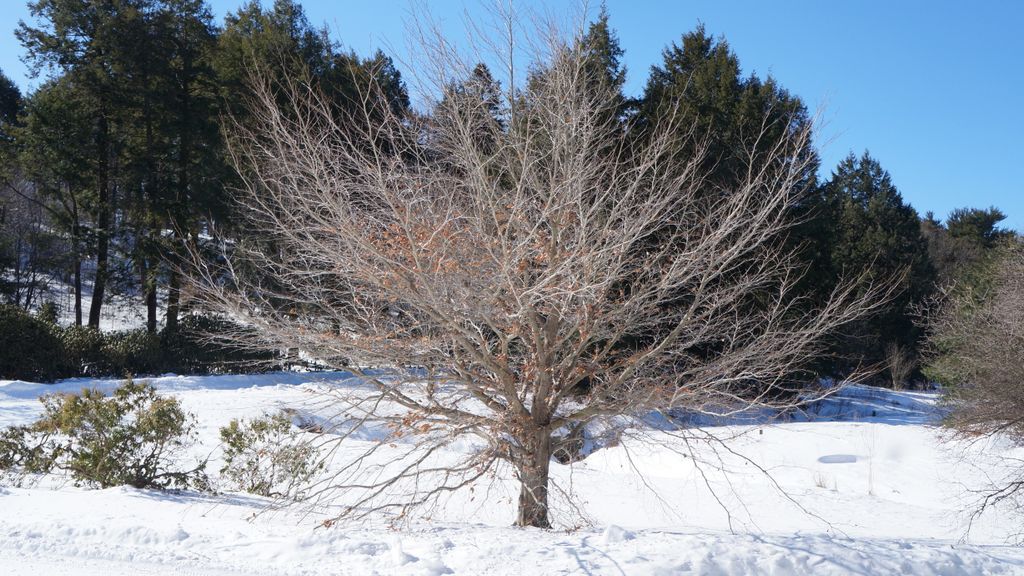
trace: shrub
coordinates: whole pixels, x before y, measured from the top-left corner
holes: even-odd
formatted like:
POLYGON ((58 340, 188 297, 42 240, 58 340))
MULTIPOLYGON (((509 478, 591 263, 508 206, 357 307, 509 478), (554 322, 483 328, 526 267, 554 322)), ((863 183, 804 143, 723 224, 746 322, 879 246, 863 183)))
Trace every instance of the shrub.
POLYGON ((68 372, 75 375, 83 375, 96 376, 110 373, 109 363, 103 353, 104 341, 102 333, 94 328, 76 325, 72 325, 65 328, 57 329, 62 346, 68 372))
POLYGON ((62 344, 50 325, 44 321, 32 316, 15 305, 0 305, 0 378, 42 381, 49 381, 64 375, 66 368, 62 344))
POLYGON ((256 372, 276 368, 275 354, 271 352, 256 352, 250 349, 240 349, 218 341, 218 335, 239 334, 251 329, 227 320, 210 316, 196 315, 188 315, 181 318, 177 327, 173 329, 164 329, 160 335, 160 345, 164 353, 165 369, 179 373, 218 372, 256 372))
POLYGON ((36 314, 36 317, 47 324, 54 325, 58 324, 59 314, 59 308, 57 304, 53 302, 45 302, 40 307, 36 314))
POLYGON ((150 384, 127 380, 108 397, 97 389, 85 389, 79 394, 52 394, 41 397, 45 412, 41 418, 29 426, 9 428, 0 436, 0 468, 10 473, 68 473, 76 484, 102 488, 123 485, 145 488, 191 487, 206 489, 205 460, 186 470, 176 469, 176 460, 195 440, 194 419, 183 411, 175 398, 158 396, 150 384))
POLYGON ((161 371, 164 365, 164 360, 159 336, 148 332, 144 329, 137 329, 104 334, 101 352, 101 356, 108 372, 116 375, 133 374, 152 374, 161 371))
POLYGON ((220 473, 231 482, 236 489, 263 496, 294 498, 300 498, 311 479, 324 468, 324 462, 318 459, 316 447, 300 439, 301 432, 293 428, 290 420, 285 414, 279 414, 246 421, 232 420, 229 425, 220 429, 221 438, 225 445, 224 454, 224 465, 220 473))
POLYGON ((50 471, 52 459, 48 458, 39 439, 31 437, 31 428, 26 426, 13 426, 0 431, 0 471, 12 471, 16 470, 26 473, 46 473, 50 471))

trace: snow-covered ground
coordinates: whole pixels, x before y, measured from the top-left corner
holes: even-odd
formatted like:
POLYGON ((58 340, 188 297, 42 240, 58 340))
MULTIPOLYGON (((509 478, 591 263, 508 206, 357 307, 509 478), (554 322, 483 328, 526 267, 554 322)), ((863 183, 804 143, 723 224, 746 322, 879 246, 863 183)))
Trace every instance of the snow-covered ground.
MULTIPOLYGON (((197 575, 474 574, 1024 574, 1024 549, 1011 545, 1021 520, 997 511, 976 521, 967 533, 973 491, 1005 473, 1007 458, 1024 456, 1021 450, 995 440, 959 447, 941 441, 934 395, 850 387, 812 409, 775 423, 706 427, 701 432, 729 440, 714 453, 706 443, 688 443, 654 427, 627 434, 618 445, 602 448, 572 466, 551 465, 556 482, 577 494, 582 513, 563 508, 557 516, 578 530, 512 529, 516 486, 507 472, 490 482, 488 494, 456 493, 429 515, 396 531, 379 522, 322 527, 325 512, 299 507, 269 511, 270 501, 245 494, 144 491, 128 488, 86 490, 48 481, 32 488, 0 487, 0 575, 193 574, 197 575)), ((285 408, 307 411, 322 401, 324 387, 352 385, 344 374, 281 374, 252 376, 166 377, 150 379, 162 393, 173 394, 199 419, 201 444, 195 455, 213 454, 210 471, 217 472, 218 429, 234 417, 251 417, 285 408)), ((77 390, 86 385, 112 389, 118 382, 77 379, 51 385, 0 381, 0 426, 27 423, 40 413, 39 394, 77 390)), ((344 442, 378 442, 380 438, 366 433, 344 442)))

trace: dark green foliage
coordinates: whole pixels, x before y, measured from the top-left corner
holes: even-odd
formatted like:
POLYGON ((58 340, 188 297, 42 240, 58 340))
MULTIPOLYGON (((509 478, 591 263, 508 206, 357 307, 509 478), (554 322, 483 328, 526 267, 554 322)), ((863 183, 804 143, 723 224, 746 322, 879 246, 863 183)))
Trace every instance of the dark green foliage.
POLYGON ((861 363, 874 364, 884 362, 886 346, 894 343, 914 352, 918 349, 921 333, 914 321, 916 308, 933 292, 935 275, 916 211, 904 202, 889 175, 876 160, 866 153, 859 158, 851 154, 841 162, 823 189, 831 226, 828 243, 833 285, 843 279, 865 274, 867 282, 884 282, 900 278, 898 293, 890 303, 874 316, 853 325, 836 344, 836 354, 847 358, 837 366, 839 373, 861 363))
POLYGON ((62 376, 64 371, 63 350, 61 343, 50 324, 33 316, 16 306, 4 304, 0 304, 0 378, 36 381, 48 381, 62 376))
POLYGON ((164 355, 160 345, 160 337, 143 329, 136 329, 103 334, 103 342, 102 355, 107 364, 107 374, 120 376, 138 374, 152 374, 162 371, 164 364, 164 355))
POLYGON ((56 325, 59 317, 59 308, 57 304, 53 302, 46 302, 40 306, 35 316, 42 321, 50 325, 56 325))
POLYGON ((324 29, 315 29, 309 22, 301 5, 291 0, 275 0, 271 8, 264 9, 259 1, 251 0, 234 12, 227 15, 224 28, 218 39, 218 47, 215 65, 223 97, 230 112, 235 116, 244 115, 246 104, 244 96, 247 92, 251 72, 258 71, 279 79, 303 67, 314 77, 323 75, 329 69, 331 44, 324 29))
MULTIPOLYGON (((9 133, 11 128, 16 124, 23 105, 22 96, 20 91, 16 85, 0 70, 0 147, 5 142, 10 140, 13 136, 9 133)), ((0 155, 0 159, 4 158, 0 155)))
POLYGON ((211 372, 226 373, 246 373, 266 371, 280 366, 280 357, 272 351, 256 351, 231 345, 229 341, 234 338, 245 338, 245 331, 252 330, 229 321, 209 316, 189 315, 183 317, 176 328, 165 328, 160 334, 160 344, 164 357, 163 370, 182 374, 211 372))
POLYGON ((228 345, 222 342, 225 336, 244 333, 245 328, 224 320, 196 315, 185 316, 176 329, 165 329, 159 335, 140 329, 104 333, 90 327, 74 325, 62 327, 55 324, 52 310, 44 310, 34 317, 16 306, 0 304, 0 378, 46 381, 73 376, 120 376, 168 372, 185 373, 246 373, 263 371, 280 367, 280 358, 275 352, 257 352, 228 345))
POLYGON ((998 241, 1009 236, 1009 232, 997 226, 999 222, 1005 220, 1006 216, 997 208, 991 207, 987 209, 960 208, 953 211, 948 217, 946 226, 949 234, 952 238, 960 239, 977 244, 986 249, 992 249, 998 241))
POLYGON ((95 389, 85 389, 79 394, 61 394, 42 396, 44 412, 40 419, 28 426, 9 429, 0 437, 0 467, 12 473, 67 473, 79 485, 102 488, 125 485, 141 488, 191 488, 206 489, 205 461, 188 470, 178 470, 176 460, 195 440, 194 419, 183 411, 176 399, 157 395, 152 385, 129 380, 117 388, 110 397, 95 389))
MULTIPOLYGON (((765 173, 767 182, 797 166, 803 167, 795 180, 794 201, 790 213, 788 234, 779 234, 778 241, 794 252, 807 266, 797 288, 807 309, 815 308, 828 298, 834 285, 828 271, 827 220, 821 195, 817 193, 818 155, 809 140, 794 142, 791 137, 809 128, 811 119, 802 101, 791 94, 770 77, 762 79, 752 74, 745 77, 741 74, 740 62, 724 38, 715 38, 700 26, 663 51, 661 63, 652 67, 636 116, 636 129, 639 134, 654 134, 670 126, 679 138, 678 160, 685 163, 700 156, 702 174, 707 174, 701 190, 702 200, 712 205, 742 187, 750 174, 765 173), (780 151, 774 148, 787 141, 787 149, 780 151)), ((757 309, 771 299, 768 295, 743 304, 757 309)), ((714 349, 694 350, 699 357, 714 353, 714 349)), ((681 293, 679 302, 685 302, 689 295, 681 293)))
MULTIPOLYGON (((715 39, 701 26, 683 36, 680 44, 674 43, 664 51, 662 64, 653 66, 639 106, 639 126, 650 130, 671 118, 682 132, 694 131, 679 151, 683 159, 691 158, 700 151, 704 152, 703 167, 710 176, 707 181, 708 195, 727 194, 742 181, 748 168, 759 170, 769 153, 784 137, 810 125, 811 120, 802 101, 791 94, 770 77, 763 80, 753 75, 742 77, 739 61, 724 39, 715 39)), ((778 168, 783 169, 792 164, 785 157, 807 159, 799 186, 809 192, 816 183, 817 154, 809 141, 800 149, 787 151, 778 168)))
POLYGON ((66 366, 64 375, 69 376, 75 375, 98 376, 108 374, 109 363, 104 356, 104 336, 99 330, 85 326, 72 325, 57 331, 63 347, 66 366))
POLYGON ((591 23, 586 33, 581 40, 579 48, 586 56, 585 72, 588 76, 588 84, 593 85, 594 93, 611 94, 614 100, 612 108, 615 116, 607 120, 611 122, 624 123, 634 112, 636 102, 625 96, 623 90, 627 71, 622 61, 625 52, 622 48, 617 35, 609 23, 609 14, 606 6, 602 5, 601 10, 596 21, 591 23))
POLYGON ((1006 216, 997 208, 991 207, 987 209, 963 208, 954 210, 944 224, 936 219, 930 212, 922 222, 922 232, 928 240, 929 253, 936 270, 940 286, 947 286, 971 276, 975 273, 980 265, 984 263, 1001 241, 1011 237, 1013 233, 997 226, 1006 216))
POLYGON ((164 360, 158 337, 142 329, 104 333, 89 327, 72 325, 65 328, 55 328, 63 347, 64 368, 62 372, 63 376, 119 376, 142 374, 151 374, 162 371, 164 360))
POLYGON ((324 469, 324 461, 317 459, 317 449, 307 441, 302 441, 300 431, 293 428, 291 421, 286 414, 279 414, 246 421, 232 420, 228 426, 221 428, 220 434, 224 447, 224 465, 220 472, 238 490, 269 497, 299 498, 315 475, 324 469))
POLYGON ((326 29, 312 27, 300 5, 292 0, 276 0, 270 8, 263 8, 259 2, 251 1, 226 17, 224 30, 219 37, 215 68, 226 108, 236 121, 244 122, 253 73, 272 84, 278 84, 290 79, 301 79, 317 86, 335 102, 341 111, 362 107, 364 97, 371 93, 371 86, 385 100, 384 104, 395 114, 405 114, 409 108, 409 99, 400 75, 391 58, 379 51, 369 58, 361 58, 354 53, 340 50, 338 45, 329 39, 326 29))

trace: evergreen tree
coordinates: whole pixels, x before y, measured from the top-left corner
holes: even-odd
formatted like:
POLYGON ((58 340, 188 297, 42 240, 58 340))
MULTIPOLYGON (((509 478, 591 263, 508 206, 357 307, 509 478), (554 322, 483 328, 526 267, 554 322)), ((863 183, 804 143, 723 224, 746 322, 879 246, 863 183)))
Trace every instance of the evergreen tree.
POLYGON ((770 174, 786 174, 795 166, 803 167, 795 183, 799 194, 790 211, 791 227, 785 241, 789 250, 796 252, 807 268, 796 289, 804 294, 808 308, 826 300, 834 287, 827 241, 829 230, 827 203, 817 184, 818 155, 809 140, 794 142, 789 136, 806 130, 812 124, 804 103, 770 77, 762 79, 752 74, 743 78, 739 60, 725 39, 716 39, 700 26, 663 50, 661 63, 653 66, 637 109, 636 126, 640 134, 650 134, 664 128, 664 123, 672 122, 681 139, 678 155, 683 163, 702 153, 702 173, 708 174, 702 190, 706 202, 713 204, 723 196, 732 194, 744 180, 748 170, 770 174), (780 142, 792 143, 792 147, 780 154, 774 148, 780 142))
POLYGON ((30 12, 37 22, 37 27, 21 22, 16 34, 25 48, 35 74, 44 69, 59 70, 74 83, 82 96, 77 102, 93 121, 92 146, 95 154, 92 160, 96 201, 94 206, 96 266, 88 324, 97 328, 110 274, 110 244, 114 229, 117 156, 121 149, 125 119, 126 89, 130 84, 125 76, 137 54, 137 47, 133 42, 142 23, 146 0, 96 0, 88 3, 75 0, 36 0, 29 3, 30 12))
MULTIPOLYGON (((641 127, 653 127, 671 117, 683 131, 694 130, 694 136, 680 152, 686 158, 692 157, 703 145, 705 168, 712 174, 708 181, 709 193, 728 193, 748 168, 760 169, 758 157, 767 157, 769 149, 784 136, 809 125, 811 121, 801 100, 792 95, 771 78, 763 80, 754 75, 742 79, 739 61, 725 39, 715 39, 701 26, 664 50, 662 64, 653 66, 639 106, 639 119, 641 127)), ((805 171, 802 184, 808 191, 813 188, 818 164, 815 152, 808 141, 802 149, 790 151, 788 157, 812 158, 805 171)))
MULTIPOLYGON (((735 142, 735 115, 742 91, 739 62, 724 39, 716 41, 701 25, 694 31, 683 36, 680 44, 674 43, 663 51, 663 64, 652 66, 640 106, 640 125, 656 126, 667 117, 673 117, 684 131, 694 128, 696 140, 707 139, 707 156, 704 168, 711 170, 709 185, 722 189, 734 183, 737 167, 733 146, 735 142)), ((680 153, 691 158, 697 151, 697 141, 691 141, 680 153)))
POLYGON ((70 276, 74 291, 74 309, 75 323, 80 326, 83 320, 82 297, 82 262, 95 248, 95 217, 98 198, 95 183, 96 140, 92 138, 95 124, 89 106, 82 102, 90 97, 66 75, 46 82, 27 99, 23 124, 15 130, 18 151, 17 169, 22 178, 34 188, 34 197, 51 216, 51 224, 61 231, 68 240, 68 258, 71 268, 70 276))
POLYGON ((305 74, 313 78, 324 77, 331 68, 335 47, 328 37, 326 29, 312 27, 301 5, 293 0, 275 0, 272 7, 264 9, 258 0, 249 0, 246 4, 226 17, 224 28, 217 40, 218 48, 214 65, 218 78, 222 100, 227 111, 239 121, 245 121, 246 96, 249 92, 250 75, 255 72, 268 76, 270 81, 280 81, 288 77, 298 77, 305 74))
POLYGON ((1005 219, 1005 215, 997 208, 991 207, 987 209, 965 208, 955 209, 944 223, 938 221, 931 212, 922 222, 922 231, 928 241, 929 254, 937 274, 939 284, 945 286, 963 280, 965 276, 973 274, 975 270, 1003 240, 1012 236, 1012 232, 998 227, 999 222, 1005 219))
MULTIPOLYGON (((182 241, 193 241, 203 219, 226 215, 226 200, 223 194, 225 183, 231 181, 231 173, 227 166, 218 124, 221 102, 218 97, 218 79, 215 72, 217 37, 211 14, 202 0, 167 0, 158 17, 156 32, 163 46, 167 67, 164 71, 169 98, 164 101, 165 133, 170 142, 169 149, 172 167, 169 175, 170 187, 160 208, 172 233, 170 245, 163 247, 164 259, 170 261, 166 326, 172 331, 177 325, 180 306, 180 280, 177 269, 182 241)), ((150 328, 155 327, 155 289, 148 289, 147 294, 150 328)))
POLYGON ((595 84, 595 93, 612 93, 615 101, 612 108, 617 116, 607 120, 621 123, 630 115, 635 103, 628 99, 623 92, 627 71, 622 59, 625 53, 614 30, 610 27, 607 6, 602 4, 597 20, 591 23, 586 33, 581 40, 580 50, 585 54, 585 61, 588 84, 595 84))
POLYGON ((0 69, 0 185, 14 178, 14 131, 18 123, 24 104, 21 93, 17 86, 0 69))
POLYGON ((21 110, 23 105, 21 92, 11 79, 9 78, 0 69, 0 140, 8 141, 12 137, 9 133, 10 128, 17 123, 18 116, 21 110))
POLYGON ((999 223, 1006 219, 1006 215, 997 208, 991 207, 987 209, 965 208, 957 209, 950 213, 946 226, 951 237, 965 240, 990 250, 1001 240, 1011 235, 1009 231, 998 227, 999 223))
POLYGON ((832 237, 829 255, 835 280, 866 272, 869 280, 888 281, 895 277, 902 277, 899 293, 881 312, 854 326, 837 342, 837 353, 845 357, 848 363, 837 366, 840 372, 862 361, 871 364, 884 362, 886 345, 895 344, 909 350, 917 351, 921 334, 914 322, 914 305, 921 304, 934 288, 934 270, 928 257, 928 249, 916 211, 904 202, 890 176, 866 151, 860 158, 851 154, 840 163, 822 190, 831 209, 832 237))
MULTIPOLYGON (((493 76, 486 64, 478 63, 467 78, 461 82, 451 84, 446 88, 443 97, 434 110, 432 120, 436 122, 450 122, 472 127, 474 134, 472 141, 476 144, 476 153, 487 156, 497 153, 497 143, 500 137, 499 133, 507 130, 507 113, 500 84, 493 76), (461 118, 457 123, 454 118, 461 118)), ((444 134, 435 135, 431 132, 430 146, 448 146, 448 142, 436 141, 437 136, 444 137, 444 134)))
POLYGON ((312 27, 301 6, 292 0, 276 0, 271 8, 263 9, 258 1, 251 1, 226 18, 226 25, 218 40, 218 54, 215 62, 224 108, 239 122, 246 122, 246 95, 250 93, 254 73, 260 76, 260 80, 281 86, 289 79, 306 82, 328 94, 337 104, 339 114, 344 114, 364 105, 368 94, 375 95, 369 101, 372 105, 385 104, 392 113, 406 114, 410 106, 408 95, 400 75, 391 58, 379 51, 369 58, 361 58, 353 52, 341 51, 337 44, 329 39, 326 29, 312 27))

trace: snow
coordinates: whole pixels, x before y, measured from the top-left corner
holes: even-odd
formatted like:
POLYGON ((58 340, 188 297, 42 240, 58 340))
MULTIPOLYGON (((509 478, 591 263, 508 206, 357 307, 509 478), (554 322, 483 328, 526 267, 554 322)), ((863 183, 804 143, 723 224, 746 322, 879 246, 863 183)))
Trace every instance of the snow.
MULTIPOLYGON (((976 520, 968 533, 969 512, 975 493, 1024 452, 1004 441, 951 445, 934 424, 941 413, 933 393, 895 392, 854 386, 774 423, 749 419, 737 424, 704 427, 683 438, 658 425, 629 429, 616 444, 599 447, 585 459, 568 466, 551 463, 556 484, 578 494, 579 511, 558 500, 556 519, 572 531, 511 528, 517 487, 506 469, 490 482, 486 493, 459 492, 401 530, 390 529, 385 521, 323 527, 331 509, 297 506, 280 509, 267 499, 236 493, 157 492, 124 487, 88 491, 54 479, 32 487, 0 487, 0 575, 193 574, 197 575, 458 574, 919 574, 923 575, 1024 574, 1024 550, 1012 544, 1019 520, 1000 510, 976 520)), ((197 456, 215 455, 209 470, 218 470, 218 429, 233 418, 252 417, 289 407, 304 418, 321 418, 330 387, 357 385, 346 373, 278 373, 274 374, 189 377, 169 375, 150 379, 161 393, 175 395, 198 419, 201 444, 194 449, 197 456)), ((0 380, 0 426, 27 423, 40 414, 40 394, 76 391, 87 385, 111 391, 119 381, 74 379, 50 385, 0 380)), ((365 430, 344 440, 354 447, 381 441, 382 431, 365 430)), ((471 450, 471 445, 455 444, 449 451, 471 450)))

